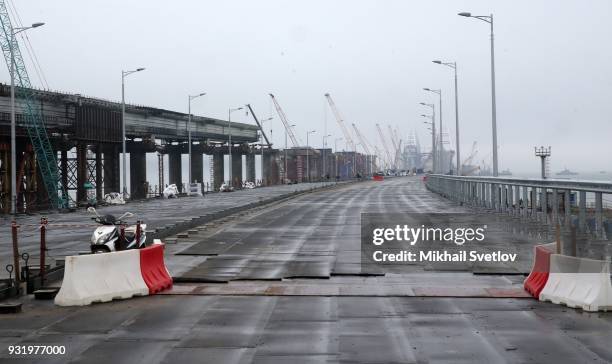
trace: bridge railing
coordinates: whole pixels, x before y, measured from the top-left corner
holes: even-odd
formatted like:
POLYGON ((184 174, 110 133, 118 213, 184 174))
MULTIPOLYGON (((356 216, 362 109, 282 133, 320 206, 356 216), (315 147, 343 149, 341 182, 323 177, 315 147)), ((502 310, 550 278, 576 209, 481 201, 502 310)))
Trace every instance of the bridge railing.
POLYGON ((530 179, 472 176, 455 176, 431 174, 426 177, 426 185, 428 189, 456 202, 468 205, 521 216, 549 225, 574 226, 579 232, 590 233, 601 239, 612 238, 612 211, 609 205, 604 205, 612 196, 612 183, 592 181, 580 181, 553 179, 530 179))

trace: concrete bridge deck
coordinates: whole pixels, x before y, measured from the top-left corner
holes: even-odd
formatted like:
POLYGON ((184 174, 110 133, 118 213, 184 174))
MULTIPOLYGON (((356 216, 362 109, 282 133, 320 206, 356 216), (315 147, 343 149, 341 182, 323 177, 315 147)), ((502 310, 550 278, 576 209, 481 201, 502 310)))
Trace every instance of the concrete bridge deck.
MULTIPOLYGON (((410 272, 361 277, 355 268, 360 263, 359 218, 361 212, 471 212, 426 190, 418 178, 398 178, 379 183, 371 182, 352 184, 301 196, 216 224, 204 225, 167 247, 167 257, 172 275, 194 280, 190 283, 178 283, 166 294, 77 308, 58 308, 48 301, 26 301, 24 313, 3 317, 0 321, 1 358, 8 358, 5 347, 11 344, 41 344, 66 345, 67 354, 61 357, 29 358, 30 362, 124 362, 299 363, 509 363, 612 362, 612 313, 587 313, 534 300, 518 293, 523 276, 512 274, 474 274, 474 266, 450 272, 443 266, 416 265, 410 272), (314 270, 318 277, 290 277, 297 267, 314 270), (211 255, 195 255, 221 242, 227 246, 211 255), (212 276, 223 277, 230 283, 197 282, 195 278, 208 279, 212 276), (216 260, 233 261, 233 265, 209 264, 216 260)), ((492 249, 504 241, 526 248, 517 249, 525 260, 533 240, 495 230, 492 249)))
MULTIPOLYGON (((138 218, 147 224, 147 231, 152 234, 157 230, 163 231, 165 227, 169 229, 182 222, 196 219, 207 214, 217 213, 230 208, 239 207, 288 195, 292 193, 328 186, 332 183, 304 183, 292 185, 281 185, 245 190, 238 190, 232 193, 216 193, 208 194, 204 197, 183 197, 176 199, 160 199, 137 200, 124 205, 105 206, 97 209, 100 215, 110 214, 117 217, 127 211, 132 212, 135 216, 129 221, 134 224, 138 218)), ((39 255, 40 235, 38 228, 41 216, 47 217, 49 222, 47 233, 47 245, 49 252, 49 258, 62 258, 67 255, 73 255, 88 250, 91 234, 97 225, 91 220, 92 215, 84 209, 80 209, 73 213, 60 213, 53 211, 47 214, 19 215, 17 221, 20 226, 19 235, 20 253, 27 252, 36 261, 39 255)), ((0 251, 11 252, 11 216, 0 215, 0 251)), ((13 261, 9 254, 3 254, 0 258, 0 265, 3 267, 13 261)), ((8 277, 8 273, 3 268, 0 272, 0 278, 8 277)))

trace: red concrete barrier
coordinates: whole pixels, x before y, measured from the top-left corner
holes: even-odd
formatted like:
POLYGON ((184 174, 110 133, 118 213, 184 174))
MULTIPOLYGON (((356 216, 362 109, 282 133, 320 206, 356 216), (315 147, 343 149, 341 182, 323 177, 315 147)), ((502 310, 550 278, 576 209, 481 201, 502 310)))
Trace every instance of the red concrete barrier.
POLYGON ((171 287, 172 287, 173 281, 169 274, 164 262, 164 244, 154 244, 140 250, 140 266, 142 277, 149 289, 149 294, 155 294, 171 287))
POLYGON ((524 282, 524 289, 537 299, 539 299, 540 294, 548 280, 550 271, 550 257, 557 244, 553 243, 549 244, 538 245, 534 247, 534 261, 532 269, 528 277, 524 282))

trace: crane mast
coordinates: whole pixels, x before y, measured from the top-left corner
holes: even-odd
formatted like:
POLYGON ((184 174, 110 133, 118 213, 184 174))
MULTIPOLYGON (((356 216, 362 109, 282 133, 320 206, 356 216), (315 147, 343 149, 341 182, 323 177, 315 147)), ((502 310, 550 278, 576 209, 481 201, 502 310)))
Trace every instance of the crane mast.
POLYGON ((261 124, 255 114, 250 104, 245 105, 247 106, 251 114, 257 125, 260 129, 262 135, 265 140, 266 144, 267 142, 268 147, 271 147, 272 145, 270 141, 268 139, 261 124))
MULTIPOLYGON (((50 205, 54 208, 68 207, 69 199, 68 195, 60 183, 56 155, 48 136, 40 108, 36 101, 26 66, 17 41, 5 1, 0 0, 0 45, 9 70, 13 70, 17 96, 24 102, 23 115, 23 125, 27 132, 36 156, 36 161, 41 173, 41 177, 48 195, 50 205)), ((10 182, 15 184, 14 180, 10 182)))
POLYGON ((356 147, 348 129, 346 127, 340 113, 335 104, 329 93, 326 93, 325 96, 340 127, 343 133, 345 139, 347 143, 348 148, 353 151, 356 151, 356 147))
POLYGON ((352 122, 352 126, 353 128, 355 133, 360 141, 360 142, 363 147, 363 148, 367 155, 369 155, 371 154, 369 148, 368 149, 368 144, 365 139, 359 131, 355 124, 353 123, 352 122))
POLYGON ((388 129, 390 134, 392 143, 395 151, 393 162, 394 165, 393 166, 396 170, 397 168, 399 152, 399 148, 398 143, 395 137, 396 137, 393 130, 392 130, 391 126, 388 125, 388 129))
POLYGON ((299 147, 299 143, 298 140, 293 132, 291 127, 283 110, 272 93, 269 94, 275 106, 276 110, 278 114, 293 145, 293 147, 299 147))
POLYGON ((379 124, 376 124, 377 129, 382 143, 386 153, 388 163, 391 163, 392 159, 391 160, 391 155, 389 151, 388 146, 381 128, 379 124))

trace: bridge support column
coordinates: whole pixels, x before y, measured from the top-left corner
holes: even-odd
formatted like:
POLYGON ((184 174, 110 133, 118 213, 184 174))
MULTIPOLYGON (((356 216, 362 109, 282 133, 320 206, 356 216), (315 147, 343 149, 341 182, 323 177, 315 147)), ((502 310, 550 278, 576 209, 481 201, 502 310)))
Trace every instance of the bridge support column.
POLYGON ((235 188, 242 188, 242 154, 239 152, 234 152, 231 159, 230 164, 231 162, 232 180, 231 185, 235 188))
POLYGON ((132 151, 130 154, 130 187, 131 195, 130 193, 132 199, 142 199, 146 198, 148 191, 148 184, 146 180, 146 152, 136 152, 132 151))
POLYGON ((192 174, 192 181, 189 182, 192 183, 202 183, 203 181, 203 154, 199 153, 192 153, 192 160, 191 164, 192 174))
POLYGON ((120 185, 120 172, 119 151, 118 146, 111 145, 104 148, 104 194, 112 192, 121 192, 120 185))
POLYGON ((103 198, 103 165, 102 152, 100 144, 97 144, 95 151, 95 164, 96 162, 95 169, 96 179, 95 183, 96 191, 96 200, 100 202, 103 198))
POLYGON ((263 154, 262 163, 262 185, 267 186, 271 184, 271 154, 269 153, 265 153, 263 154))
POLYGON ((247 154, 246 155, 246 180, 250 182, 255 182, 255 154, 253 153, 249 153, 247 154))
POLYGON ((77 202, 86 201, 87 196, 85 190, 84 185, 87 181, 88 177, 87 158, 87 144, 78 144, 76 148, 77 155, 76 159, 77 165, 76 167, 77 171, 77 202))
MULTIPOLYGON (((64 149, 62 149, 60 153, 60 163, 61 181, 60 181, 64 191, 68 191, 68 160, 67 153, 68 155, 68 150, 64 149)), ((63 197, 66 198, 66 196, 63 197)))
POLYGON ((181 153, 179 150, 169 151, 169 184, 176 184, 177 188, 178 188, 179 192, 182 192, 182 166, 181 153))
POLYGON ((218 152, 213 154, 213 158, 212 162, 213 166, 212 171, 213 169, 213 174, 212 178, 213 182, 213 190, 218 191, 220 187, 224 180, 224 153, 218 152))

